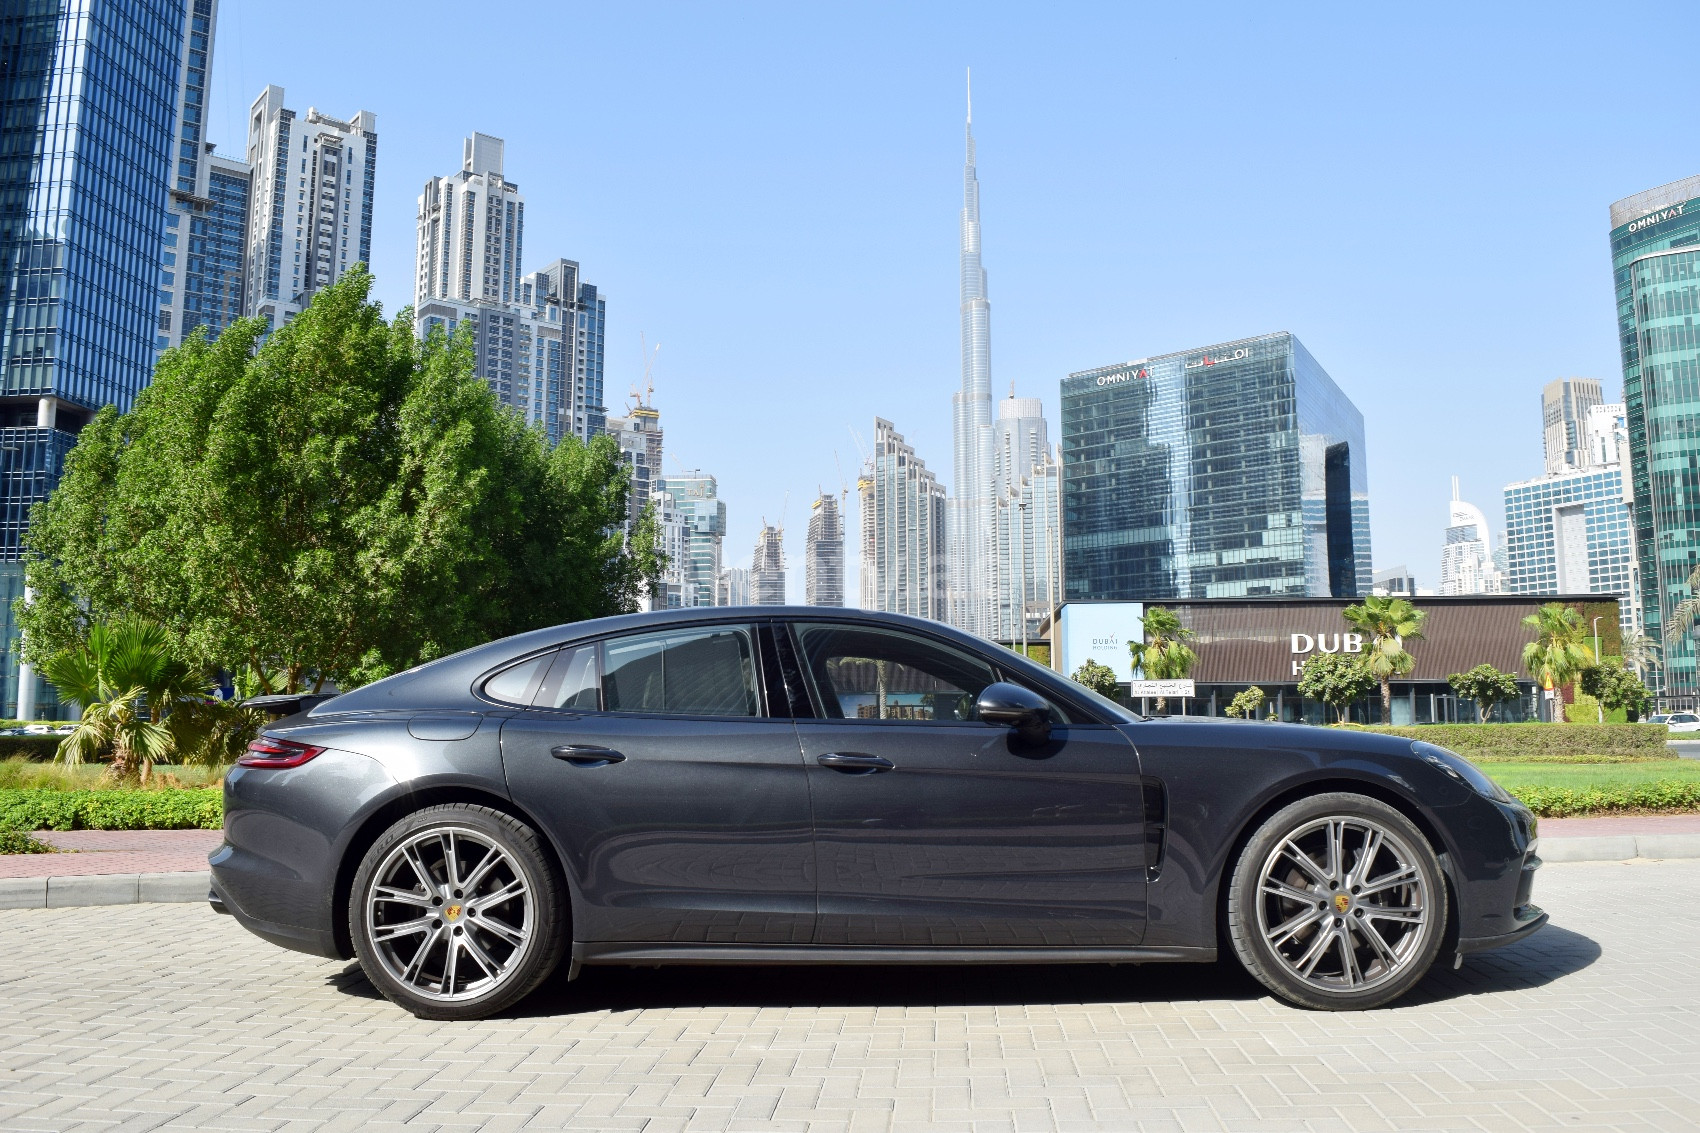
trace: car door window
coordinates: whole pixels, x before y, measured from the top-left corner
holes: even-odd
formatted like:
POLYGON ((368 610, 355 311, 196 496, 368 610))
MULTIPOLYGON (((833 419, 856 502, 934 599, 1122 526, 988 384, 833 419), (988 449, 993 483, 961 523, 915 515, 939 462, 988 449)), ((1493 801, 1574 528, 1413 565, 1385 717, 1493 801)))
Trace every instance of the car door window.
POLYGON ((761 715, 756 679, 755 655, 751 630, 743 626, 718 626, 657 632, 610 639, 603 643, 603 700, 606 711, 663 714, 751 717, 761 715))
POLYGON ((600 705, 597 656, 599 647, 594 643, 561 649, 532 703, 537 707, 584 711, 597 711, 600 705))
POLYGON ((521 662, 506 669, 487 680, 483 687, 484 694, 493 700, 509 704, 522 705, 531 704, 541 681, 555 655, 550 652, 521 662))
POLYGON ((999 678, 991 666, 965 653, 921 637, 899 631, 827 623, 803 624, 795 626, 807 669, 825 716, 830 719, 956 723, 976 720, 978 694, 999 678))

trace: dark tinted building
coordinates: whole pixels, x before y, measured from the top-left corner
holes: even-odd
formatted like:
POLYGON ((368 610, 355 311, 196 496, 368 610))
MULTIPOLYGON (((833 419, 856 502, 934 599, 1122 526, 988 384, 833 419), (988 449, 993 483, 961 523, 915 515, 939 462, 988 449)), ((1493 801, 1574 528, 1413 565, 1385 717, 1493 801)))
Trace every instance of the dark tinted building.
POLYGON ((1365 450, 1361 414, 1293 335, 1283 332, 1076 373, 1062 381, 1063 549, 1067 599, 1238 598, 1252 596, 1356 596, 1370 592, 1372 580, 1365 450))
POLYGON ((18 694, 18 660, 11 605, 23 588, 19 541, 31 507, 55 487, 75 434, 105 403, 126 409, 149 379, 155 355, 161 248, 173 167, 172 147, 185 35, 205 16, 191 14, 189 0, 8 0, 0 9, 0 369, 0 614, 6 656, 0 670, 0 711, 11 713, 18 694))

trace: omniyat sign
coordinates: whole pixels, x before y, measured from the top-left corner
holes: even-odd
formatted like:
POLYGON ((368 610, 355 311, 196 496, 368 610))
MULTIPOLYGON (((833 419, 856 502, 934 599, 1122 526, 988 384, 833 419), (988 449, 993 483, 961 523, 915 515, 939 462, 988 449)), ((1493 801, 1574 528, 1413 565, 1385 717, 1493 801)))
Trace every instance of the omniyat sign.
POLYGON ((1662 222, 1683 216, 1687 201, 1649 214, 1630 222, 1627 227, 1630 235, 1662 222))

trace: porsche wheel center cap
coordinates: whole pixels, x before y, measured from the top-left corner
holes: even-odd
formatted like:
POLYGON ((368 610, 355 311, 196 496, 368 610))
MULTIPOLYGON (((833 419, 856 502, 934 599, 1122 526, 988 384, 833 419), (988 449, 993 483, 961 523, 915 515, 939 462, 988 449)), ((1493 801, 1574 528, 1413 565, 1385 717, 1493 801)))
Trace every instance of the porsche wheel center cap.
POLYGON ((1352 904, 1351 897, 1345 893, 1336 893, 1333 898, 1333 905, 1336 913, 1343 916, 1348 912, 1352 904))
POLYGON ((459 919, 462 912, 463 906, 459 904, 451 904, 444 907, 443 914, 446 920, 452 923, 459 919))

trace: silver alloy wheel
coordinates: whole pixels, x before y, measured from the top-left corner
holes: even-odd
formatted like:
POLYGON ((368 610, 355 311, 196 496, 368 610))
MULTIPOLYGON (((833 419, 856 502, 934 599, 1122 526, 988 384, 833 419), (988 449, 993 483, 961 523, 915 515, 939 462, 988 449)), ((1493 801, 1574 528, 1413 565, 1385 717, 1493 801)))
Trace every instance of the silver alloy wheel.
POLYGON ((1257 901, 1258 926, 1267 945, 1291 975, 1320 990, 1334 993, 1361 992, 1381 985, 1403 973, 1422 953, 1433 907, 1418 856, 1400 834, 1372 820, 1354 816, 1328 816, 1305 823, 1288 834, 1266 858, 1259 874, 1257 901))
POLYGON ((506 981, 523 960, 534 933, 534 901, 515 859, 487 835, 464 826, 443 826, 417 833, 391 849, 376 871, 365 898, 366 933, 386 971, 414 993, 436 1001, 458 1001, 482 996, 506 981))

